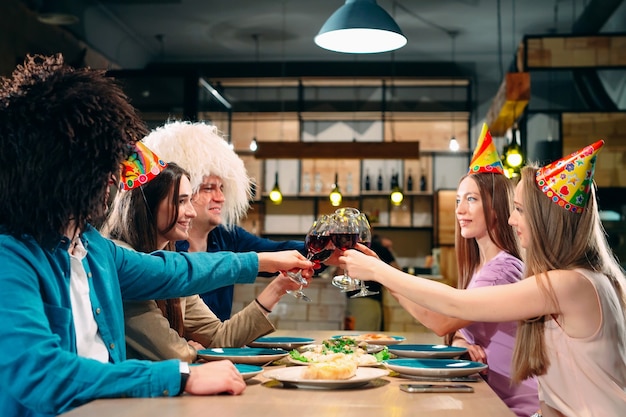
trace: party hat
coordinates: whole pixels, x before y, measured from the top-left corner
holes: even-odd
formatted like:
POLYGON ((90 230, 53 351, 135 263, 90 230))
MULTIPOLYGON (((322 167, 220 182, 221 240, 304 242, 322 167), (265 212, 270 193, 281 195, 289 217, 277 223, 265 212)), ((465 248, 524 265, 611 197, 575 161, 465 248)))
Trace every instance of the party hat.
POLYGON ((483 124, 482 130, 478 140, 478 142, 473 154, 469 169, 469 174, 484 173, 493 173, 504 174, 503 166, 494 144, 490 133, 486 124, 483 124))
POLYGON ((141 142, 137 142, 133 151, 129 157, 121 163, 120 184, 120 189, 127 190, 131 190, 140 186, 148 182, 158 175, 158 174, 168 165, 149 149, 141 142))
POLYGON ((575 213, 582 213, 589 198, 591 185, 593 178, 597 153, 604 144, 604 140, 600 140, 567 156, 538 169, 535 180, 541 191, 555 203, 565 209, 575 213))

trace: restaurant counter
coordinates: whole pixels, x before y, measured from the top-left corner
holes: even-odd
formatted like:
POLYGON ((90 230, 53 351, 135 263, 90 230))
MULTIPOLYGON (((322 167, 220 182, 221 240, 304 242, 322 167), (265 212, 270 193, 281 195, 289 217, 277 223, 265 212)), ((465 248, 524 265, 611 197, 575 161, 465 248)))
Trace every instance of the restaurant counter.
MULTIPOLYGON (((501 417, 515 416, 484 381, 467 383, 474 388, 474 393, 408 393, 400 390, 399 385, 403 383, 419 383, 423 381, 395 376, 385 376, 374 380, 362 387, 349 389, 317 389, 283 388, 281 384, 267 378, 261 373, 247 381, 247 389, 239 396, 224 395, 204 396, 185 395, 174 398, 111 399, 97 400, 66 413, 63 417, 155 417, 180 417, 204 415, 218 415, 222 417, 238 417, 246 415, 284 417, 334 416, 339 417, 370 417, 391 416, 395 417, 432 416, 451 417, 456 416, 471 417, 496 416, 501 417)), ((331 331, 309 331, 279 330, 270 336, 301 337, 313 338, 318 343, 334 335, 355 332, 331 331)), ((389 335, 406 337, 403 343, 424 344, 441 343, 441 339, 431 333, 413 333, 385 332, 389 335)), ((280 366, 267 366, 265 370, 280 369, 280 366)), ((443 384, 446 382, 427 382, 435 384, 443 384)))

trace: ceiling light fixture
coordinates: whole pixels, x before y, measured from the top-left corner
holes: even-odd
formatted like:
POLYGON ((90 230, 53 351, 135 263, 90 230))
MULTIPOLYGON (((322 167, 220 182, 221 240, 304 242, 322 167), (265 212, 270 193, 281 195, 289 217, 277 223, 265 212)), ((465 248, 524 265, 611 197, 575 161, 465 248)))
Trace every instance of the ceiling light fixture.
POLYGON ((396 50, 406 45, 407 40, 400 28, 391 16, 373 0, 346 0, 345 4, 335 11, 324 24, 314 39, 315 43, 322 48, 332 51, 343 53, 353 53, 357 54, 380 53, 396 50))

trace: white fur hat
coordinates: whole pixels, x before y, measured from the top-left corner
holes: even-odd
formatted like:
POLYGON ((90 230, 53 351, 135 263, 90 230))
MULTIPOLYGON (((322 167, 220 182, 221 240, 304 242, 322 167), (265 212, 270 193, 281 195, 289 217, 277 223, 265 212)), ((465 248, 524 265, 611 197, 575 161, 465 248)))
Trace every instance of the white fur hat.
POLYGON ((241 217, 245 215, 249 207, 250 187, 250 181, 243 162, 219 133, 217 127, 209 124, 199 122, 195 123, 178 121, 172 121, 154 130, 142 141, 166 162, 174 162, 189 172, 191 177, 191 184, 193 191, 197 192, 205 176, 214 175, 221 177, 224 187, 223 224, 227 227, 237 223, 241 217))

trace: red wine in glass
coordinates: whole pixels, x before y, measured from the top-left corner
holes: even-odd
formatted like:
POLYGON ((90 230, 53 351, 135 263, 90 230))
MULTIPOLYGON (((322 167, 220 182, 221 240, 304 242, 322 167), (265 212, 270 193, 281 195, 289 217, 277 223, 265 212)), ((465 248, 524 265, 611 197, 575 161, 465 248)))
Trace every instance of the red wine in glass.
POLYGON ((343 251, 352 248, 356 245, 359 240, 359 233, 330 233, 330 239, 336 248, 343 251))
POLYGON ((305 247, 308 253, 308 259, 317 264, 318 264, 328 259, 332 255, 333 251, 332 249, 323 250, 328 246, 330 242, 330 236, 326 234, 322 235, 318 234, 308 234, 305 239, 305 247))

